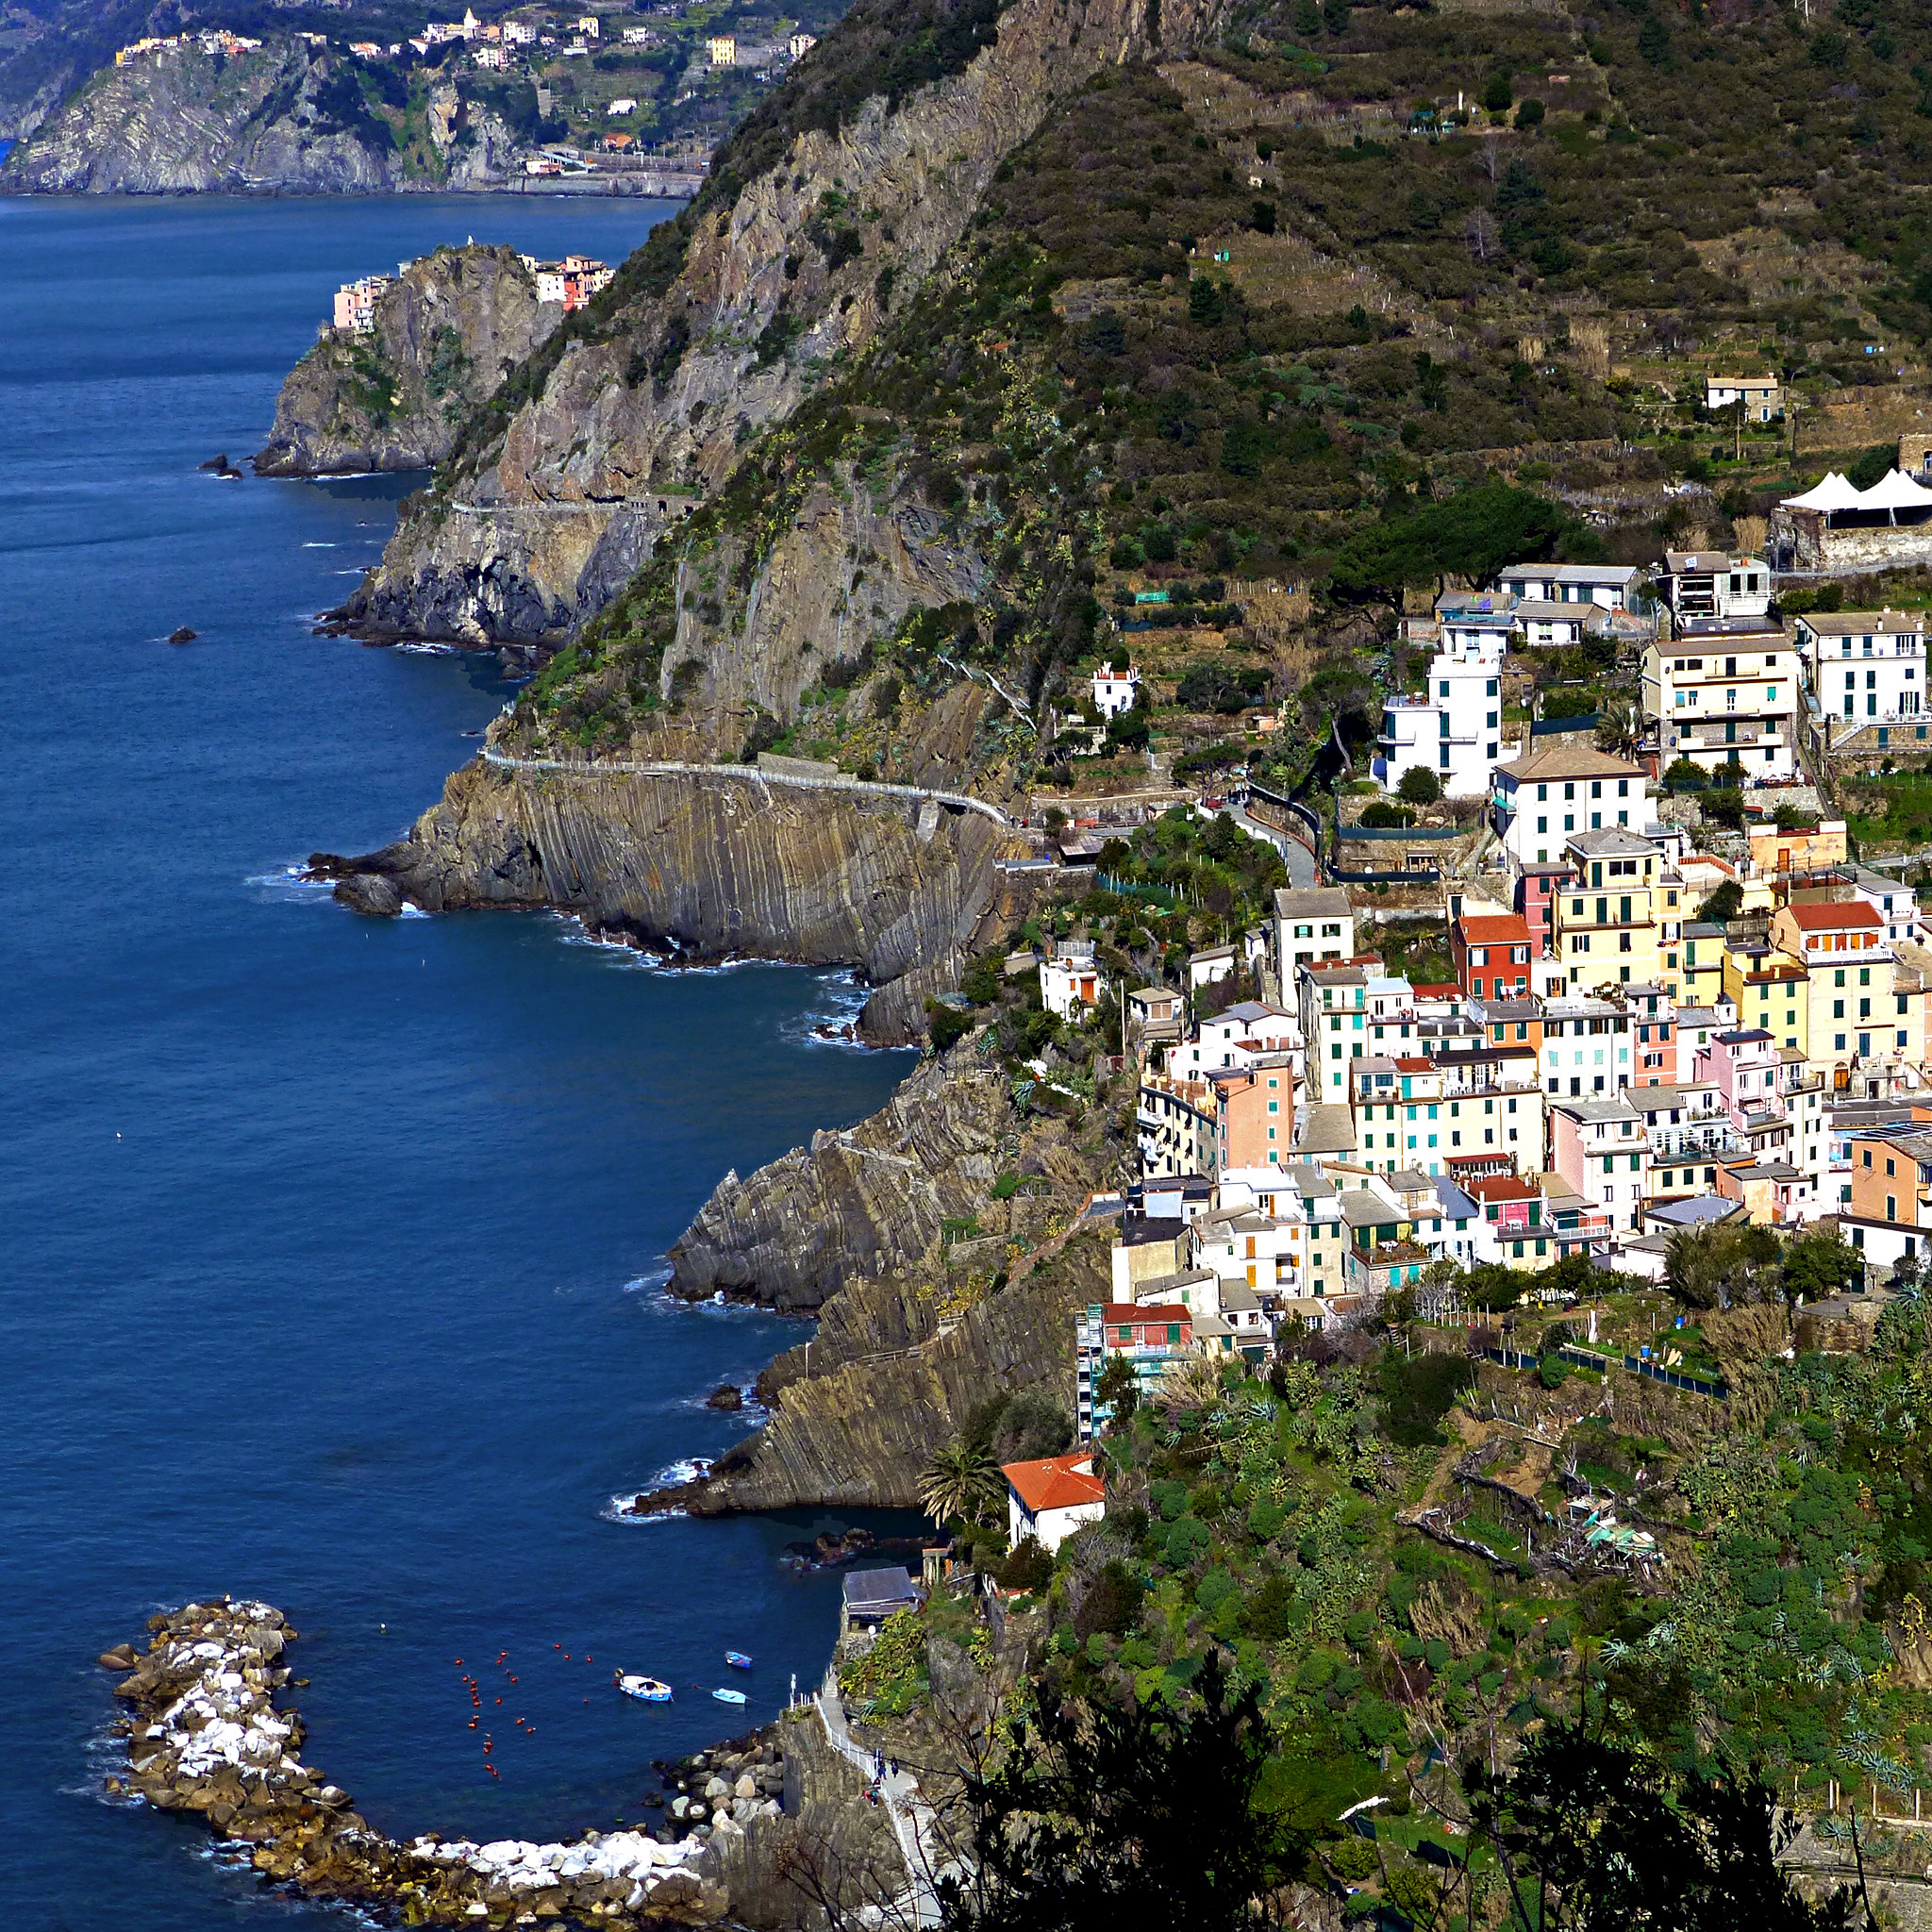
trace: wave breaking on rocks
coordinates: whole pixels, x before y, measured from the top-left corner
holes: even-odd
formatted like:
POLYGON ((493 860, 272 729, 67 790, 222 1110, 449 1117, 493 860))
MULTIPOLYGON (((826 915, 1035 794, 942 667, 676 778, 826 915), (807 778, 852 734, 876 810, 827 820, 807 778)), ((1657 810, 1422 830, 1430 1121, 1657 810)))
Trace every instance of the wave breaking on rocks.
POLYGON ((618 1928, 666 1923, 707 1925, 724 1917, 729 1903, 708 1847, 694 1837, 663 1842, 645 1832, 588 1833, 575 1843, 446 1840, 425 1834, 404 1844, 372 1829, 343 1791, 300 1760, 303 1726, 297 1712, 276 1709, 273 1695, 291 1676, 281 1658, 296 1636, 281 1611, 264 1603, 221 1599, 149 1619, 150 1643, 144 1656, 126 1644, 103 1656, 104 1665, 127 1674, 114 1694, 128 1703, 126 1777, 109 1777, 109 1790, 131 1792, 158 1808, 201 1812, 224 1840, 252 1845, 251 1864, 266 1879, 293 1884, 310 1896, 392 1909, 410 1925, 579 1918, 618 1928))

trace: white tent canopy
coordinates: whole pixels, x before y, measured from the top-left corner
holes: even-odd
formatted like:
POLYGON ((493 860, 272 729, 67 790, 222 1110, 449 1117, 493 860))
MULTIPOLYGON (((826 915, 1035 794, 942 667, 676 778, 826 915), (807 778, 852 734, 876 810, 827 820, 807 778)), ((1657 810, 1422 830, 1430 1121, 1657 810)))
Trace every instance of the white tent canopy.
POLYGON ((1879 482, 1857 497, 1857 508, 1867 511, 1910 509, 1932 508, 1932 493, 1894 468, 1879 482))
POLYGON ((1828 471, 1824 477, 1808 492, 1785 501, 1782 507, 1804 508, 1826 512, 1863 508, 1861 493, 1840 474, 1828 471))

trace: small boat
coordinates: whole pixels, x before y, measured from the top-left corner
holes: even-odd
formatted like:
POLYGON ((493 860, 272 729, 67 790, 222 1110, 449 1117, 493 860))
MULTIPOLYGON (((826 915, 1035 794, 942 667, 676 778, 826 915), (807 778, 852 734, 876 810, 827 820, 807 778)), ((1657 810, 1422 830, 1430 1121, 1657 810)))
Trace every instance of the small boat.
POLYGON ((753 1666, 753 1659, 749 1655, 734 1651, 724 1652, 724 1659, 729 1666, 743 1670, 750 1670, 753 1666))
POLYGON ((641 1701, 656 1702, 670 1702, 674 1694, 670 1685, 648 1675, 619 1674, 615 1679, 616 1686, 624 1694, 641 1701))
POLYGON ((736 1705, 744 1705, 747 1701, 744 1693, 732 1690, 720 1688, 713 1690, 711 1694, 716 1700, 736 1705))

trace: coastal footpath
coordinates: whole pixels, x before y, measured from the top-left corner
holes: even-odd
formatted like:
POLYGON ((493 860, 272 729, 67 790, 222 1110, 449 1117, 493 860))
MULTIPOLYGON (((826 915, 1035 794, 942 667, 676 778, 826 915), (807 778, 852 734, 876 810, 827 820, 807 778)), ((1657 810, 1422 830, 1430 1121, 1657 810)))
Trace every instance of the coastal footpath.
POLYGON ((534 274, 515 249, 475 244, 439 249, 406 265, 376 299, 369 328, 356 333, 327 327, 283 382, 269 440, 252 462, 258 475, 291 476, 431 468, 450 455, 464 421, 497 393, 506 374, 544 341, 564 318, 560 304, 540 302, 534 274))

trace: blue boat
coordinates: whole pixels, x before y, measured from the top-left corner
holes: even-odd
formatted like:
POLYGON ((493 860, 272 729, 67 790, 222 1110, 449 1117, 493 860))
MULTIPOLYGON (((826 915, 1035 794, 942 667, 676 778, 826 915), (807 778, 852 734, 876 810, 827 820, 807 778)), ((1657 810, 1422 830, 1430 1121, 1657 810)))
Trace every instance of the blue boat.
POLYGON ((736 1705, 744 1705, 747 1701, 744 1693, 732 1690, 720 1688, 713 1690, 712 1694, 715 1700, 736 1705))
POLYGON ((753 1659, 749 1655, 733 1651, 725 1651, 724 1659, 729 1666, 749 1671, 753 1666, 753 1659))
POLYGON ((624 1694, 641 1701, 656 1702, 668 1702, 673 1700, 673 1688, 662 1681, 642 1674, 626 1674, 619 1673, 614 1679, 616 1686, 624 1694))

